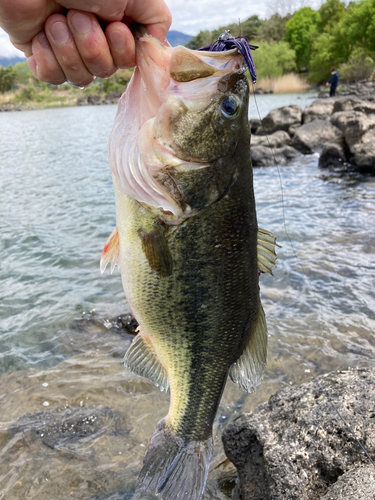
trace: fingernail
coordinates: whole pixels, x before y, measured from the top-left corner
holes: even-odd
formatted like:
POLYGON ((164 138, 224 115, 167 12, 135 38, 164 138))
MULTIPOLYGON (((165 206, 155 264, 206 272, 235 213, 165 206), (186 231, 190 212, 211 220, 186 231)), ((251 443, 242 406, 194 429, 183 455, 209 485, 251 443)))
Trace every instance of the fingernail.
POLYGON ((119 50, 123 50, 125 47, 125 38, 122 32, 118 31, 111 31, 109 34, 109 40, 114 49, 119 50))
POLYGON ((43 48, 49 49, 50 47, 49 41, 44 32, 40 32, 38 35, 38 38, 39 42, 43 48))
POLYGON ((56 22, 50 27, 51 34, 54 40, 59 44, 64 44, 69 40, 70 36, 70 34, 68 28, 66 24, 62 22, 56 22))
POLYGON ((71 21, 72 25, 75 31, 76 31, 81 34, 84 34, 90 31, 92 27, 92 21, 90 17, 84 14, 80 13, 76 13, 72 16, 71 21))

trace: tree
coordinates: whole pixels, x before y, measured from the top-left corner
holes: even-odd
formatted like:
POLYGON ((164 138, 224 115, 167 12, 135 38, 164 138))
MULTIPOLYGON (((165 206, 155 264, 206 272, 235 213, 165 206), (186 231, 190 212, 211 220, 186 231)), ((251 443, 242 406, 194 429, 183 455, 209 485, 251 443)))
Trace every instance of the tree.
POLYGON ((339 0, 326 0, 326 2, 322 4, 319 10, 320 18, 318 25, 319 31, 325 31, 330 32, 341 20, 346 14, 345 9, 345 3, 339 0))
POLYGON ((311 44, 312 38, 316 31, 318 23, 320 20, 320 16, 318 12, 309 7, 304 7, 299 9, 286 24, 286 30, 285 39, 296 52, 296 62, 300 71, 308 67, 309 61, 311 44))
POLYGON ((349 48, 350 52, 356 47, 363 47, 368 53, 375 52, 375 0, 363 0, 358 3, 354 3, 349 4, 346 15, 340 22, 338 33, 338 37, 342 44, 347 44, 349 48))
POLYGON ((252 54, 257 72, 258 78, 274 77, 278 77, 286 73, 293 72, 296 68, 295 57, 295 53, 285 41, 277 42, 270 42, 264 41, 260 43, 260 47, 252 54))
POLYGON ((271 18, 264 20, 258 30, 258 38, 261 40, 267 40, 280 41, 284 38, 286 31, 286 23, 292 18, 291 14, 287 14, 287 15, 283 17, 280 14, 276 13, 269 17, 271 18))

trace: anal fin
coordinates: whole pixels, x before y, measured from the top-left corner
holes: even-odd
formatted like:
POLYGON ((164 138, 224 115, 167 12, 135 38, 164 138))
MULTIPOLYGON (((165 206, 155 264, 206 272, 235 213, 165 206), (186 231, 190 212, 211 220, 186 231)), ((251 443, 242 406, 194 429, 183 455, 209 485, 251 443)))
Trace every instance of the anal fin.
POLYGON ((113 271, 115 266, 118 265, 119 267, 120 255, 120 247, 119 236, 118 232, 117 227, 115 227, 108 239, 103 249, 100 264, 100 270, 102 274, 110 262, 111 264, 111 274, 113 271))
POLYGON ((264 311, 260 303, 257 318, 251 329, 250 335, 243 353, 237 361, 231 366, 229 374, 231 380, 237 384, 240 389, 249 393, 253 392, 260 384, 262 380, 266 366, 266 362, 268 335, 264 311))
POLYGON ((154 349, 151 344, 144 339, 139 333, 134 339, 131 345, 125 355, 124 362, 125 367, 129 369, 136 374, 147 378, 163 391, 167 391, 169 387, 168 377, 166 371, 160 362, 154 349))
POLYGON ((260 272, 266 272, 273 275, 272 271, 273 267, 277 267, 276 262, 277 256, 275 250, 275 246, 282 248, 276 242, 276 237, 273 236, 271 232, 258 228, 257 243, 258 264, 258 268, 260 272))

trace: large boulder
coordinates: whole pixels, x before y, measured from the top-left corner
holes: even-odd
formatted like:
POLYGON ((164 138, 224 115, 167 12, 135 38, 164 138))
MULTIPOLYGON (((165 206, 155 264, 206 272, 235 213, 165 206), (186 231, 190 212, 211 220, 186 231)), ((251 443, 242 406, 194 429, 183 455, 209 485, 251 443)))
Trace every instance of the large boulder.
POLYGON ((331 123, 327 121, 317 119, 313 121, 302 125, 296 132, 290 145, 304 154, 310 154, 316 152, 321 153, 324 145, 329 143, 343 145, 344 136, 340 129, 335 126, 331 123))
POLYGON ((273 148, 277 148, 290 143, 291 139, 288 133, 280 130, 274 133, 267 136, 264 135, 262 136, 251 135, 251 146, 255 146, 260 145, 268 146, 273 148))
POLYGON ((342 131, 346 142, 350 149, 351 149, 353 145, 359 142, 361 138, 370 128, 375 127, 375 121, 364 113, 357 111, 342 111, 333 114, 331 118, 331 123, 342 131))
POLYGON ((297 124, 300 125, 302 122, 302 108, 297 105, 291 105, 272 110, 263 120, 263 127, 258 127, 257 134, 263 135, 264 133, 271 134, 279 130, 283 130, 289 133, 289 128, 297 124))
POLYGON ((253 413, 239 416, 226 429, 223 434, 223 441, 226 454, 238 469, 239 481, 233 500, 318 500, 329 492, 329 488, 346 472, 361 467, 367 467, 371 465, 355 438, 342 419, 349 424, 354 433, 371 456, 375 455, 375 370, 360 369, 334 372, 315 378, 311 382, 278 391, 266 403, 259 406, 253 413))
POLYGON ((312 121, 316 119, 320 119, 327 120, 329 119, 333 111, 335 99, 331 98, 325 99, 318 99, 306 107, 303 113, 303 118, 302 120, 304 124, 312 121))
POLYGON ((320 500, 358 500, 375 499, 375 469, 372 465, 371 467, 362 467, 349 471, 342 475, 336 483, 329 488, 327 492, 320 500))
POLYGON ((264 145, 260 145, 256 146, 252 146, 250 149, 251 159, 254 167, 265 167, 272 166, 280 164, 281 165, 285 164, 287 161, 297 157, 301 155, 301 153, 295 149, 288 145, 283 146, 278 148, 271 148, 264 145))

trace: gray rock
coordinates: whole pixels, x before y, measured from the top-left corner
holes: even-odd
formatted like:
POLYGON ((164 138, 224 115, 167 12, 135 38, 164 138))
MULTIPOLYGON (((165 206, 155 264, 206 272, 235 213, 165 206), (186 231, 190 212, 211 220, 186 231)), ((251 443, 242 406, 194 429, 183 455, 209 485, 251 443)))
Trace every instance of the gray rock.
POLYGON ((362 100, 358 103, 353 105, 353 110, 358 111, 368 114, 374 114, 375 112, 375 102, 372 102, 368 100, 362 100))
POLYGON ((251 130, 251 134, 255 134, 258 128, 261 128, 261 120, 259 119, 251 119, 249 122, 251 130))
POLYGON ((319 159, 319 166, 322 168, 342 166, 344 162, 348 161, 348 153, 347 148, 342 145, 336 144, 326 144, 323 148, 322 152, 319 159))
POLYGON ((277 148, 290 143, 291 139, 288 133, 280 130, 274 133, 267 136, 261 136, 251 135, 251 145, 254 146, 259 145, 263 145, 274 148, 277 148))
POLYGON ((296 132, 290 145, 304 154, 310 154, 316 152, 320 153, 323 149, 324 145, 329 143, 343 145, 344 136, 340 130, 329 122, 318 119, 301 126, 296 132))
POLYGON ((303 124, 308 123, 316 119, 328 120, 333 111, 335 100, 334 98, 328 98, 326 99, 318 99, 306 107, 303 113, 303 124))
POLYGON ((351 433, 338 415, 336 409, 350 426, 372 457, 375 452, 375 370, 359 369, 331 373, 299 386, 282 390, 273 395, 267 403, 261 405, 251 414, 241 415, 230 424, 223 433, 223 441, 226 454, 238 469, 239 483, 233 499, 240 500, 319 500, 344 473, 360 466, 369 466, 369 462, 351 433))
POLYGON ((344 97, 336 98, 333 109, 333 113, 335 113, 343 111, 353 111, 355 107, 361 105, 362 101, 361 97, 350 96, 346 96, 344 97))
POLYGON ((364 134, 373 126, 373 120, 366 116, 366 114, 358 111, 342 111, 333 114, 331 118, 331 123, 335 126, 341 130, 345 137, 345 141, 351 150, 352 146, 359 142, 364 134))
POLYGON ((375 129, 372 129, 362 136, 360 141, 350 147, 353 154, 353 159, 359 170, 363 172, 367 172, 375 174, 375 129))
POLYGON ((371 467, 365 467, 354 469, 343 474, 335 484, 329 488, 327 492, 320 500, 368 500, 375 499, 375 469, 372 465, 371 467))
POLYGON ((267 134, 271 134, 278 130, 283 130, 289 133, 289 128, 293 125, 302 123, 302 108, 297 105, 291 105, 272 110, 263 120, 263 125, 264 129, 267 134))
POLYGON ((284 165, 287 161, 302 154, 290 146, 286 145, 278 148, 271 148, 264 145, 259 145, 257 146, 251 146, 250 151, 252 162, 254 167, 265 167, 277 165, 284 165))

